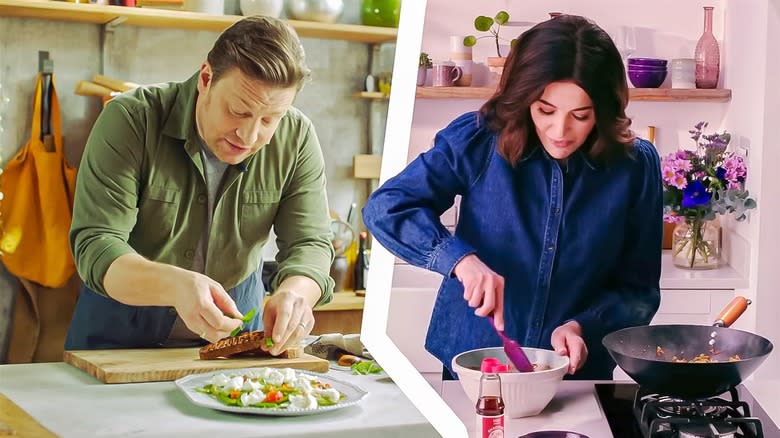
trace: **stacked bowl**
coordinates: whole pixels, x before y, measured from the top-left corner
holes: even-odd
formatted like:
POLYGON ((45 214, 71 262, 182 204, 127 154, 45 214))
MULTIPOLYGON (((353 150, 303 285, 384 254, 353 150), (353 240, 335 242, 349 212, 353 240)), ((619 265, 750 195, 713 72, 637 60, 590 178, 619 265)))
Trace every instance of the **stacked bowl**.
POLYGON ((658 88, 665 80, 667 73, 667 60, 663 59, 649 58, 628 58, 628 76, 631 83, 637 88, 658 88))

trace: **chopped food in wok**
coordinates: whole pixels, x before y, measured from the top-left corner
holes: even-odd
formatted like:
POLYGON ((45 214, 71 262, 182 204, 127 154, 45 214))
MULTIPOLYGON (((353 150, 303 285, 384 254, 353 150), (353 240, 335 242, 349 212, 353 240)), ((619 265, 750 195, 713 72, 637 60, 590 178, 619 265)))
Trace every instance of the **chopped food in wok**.
MULTIPOLYGON (((687 359, 681 356, 673 355, 670 362, 681 363, 712 363, 723 362, 712 357, 721 353, 718 351, 710 350, 710 354, 701 353, 691 359, 687 359)), ((728 362, 734 362, 743 360, 739 354, 735 354, 728 357, 728 362)), ((656 346, 656 356, 661 357, 665 357, 665 350, 660 346, 656 346)))

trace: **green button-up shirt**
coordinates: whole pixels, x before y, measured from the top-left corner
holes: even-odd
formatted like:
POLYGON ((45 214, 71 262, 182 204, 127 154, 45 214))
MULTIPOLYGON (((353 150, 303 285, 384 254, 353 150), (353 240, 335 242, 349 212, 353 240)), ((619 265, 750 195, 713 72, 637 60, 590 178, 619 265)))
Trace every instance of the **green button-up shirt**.
MULTIPOLYGON (((197 246, 207 224, 207 191, 199 139, 194 118, 197 74, 186 81, 141 87, 112 99, 100 114, 88 139, 78 175, 70 241, 79 274, 90 289, 106 295, 102 280, 110 264, 121 255, 135 252, 151 260, 191 269, 197 246)), ((334 284, 328 272, 334 255, 331 240, 323 156, 312 122, 297 109, 291 108, 282 119, 270 143, 240 164, 229 166, 216 200, 205 255, 205 274, 230 290, 257 270, 272 225, 277 236, 279 270, 271 286, 273 291, 284 278, 294 275, 304 275, 314 280, 324 292, 318 304, 330 302, 334 284)))

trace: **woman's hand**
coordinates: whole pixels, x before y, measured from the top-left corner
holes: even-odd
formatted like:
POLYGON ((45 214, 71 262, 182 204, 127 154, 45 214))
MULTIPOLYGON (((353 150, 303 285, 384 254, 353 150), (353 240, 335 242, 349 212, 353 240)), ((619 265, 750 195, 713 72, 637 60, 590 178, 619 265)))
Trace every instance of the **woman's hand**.
POLYGON ((270 333, 274 344, 270 348, 264 345, 260 348, 275 356, 292 347, 298 345, 301 340, 310 333, 314 325, 314 318, 311 305, 307 301, 304 296, 290 289, 279 289, 271 295, 264 307, 263 320, 266 336, 270 333))
POLYGON ((551 339, 551 344, 554 350, 560 355, 569 357, 570 362, 568 374, 573 374, 583 366, 587 359, 588 353, 587 347, 582 336, 582 329, 579 323, 572 320, 558 327, 552 332, 551 339))
POLYGON ((219 283, 204 275, 186 270, 176 270, 174 275, 180 275, 181 279, 172 283, 177 285, 173 292, 175 299, 175 307, 179 315, 189 330, 210 342, 214 342, 229 335, 233 329, 240 325, 242 316, 233 300, 219 283))
POLYGON ((504 278, 490 269, 474 254, 470 254, 459 261, 453 271, 458 280, 463 284, 464 292, 464 298, 472 308, 476 308, 475 314, 482 317, 487 317, 492 311, 494 318, 495 326, 499 331, 504 329, 503 301, 504 293, 504 278))

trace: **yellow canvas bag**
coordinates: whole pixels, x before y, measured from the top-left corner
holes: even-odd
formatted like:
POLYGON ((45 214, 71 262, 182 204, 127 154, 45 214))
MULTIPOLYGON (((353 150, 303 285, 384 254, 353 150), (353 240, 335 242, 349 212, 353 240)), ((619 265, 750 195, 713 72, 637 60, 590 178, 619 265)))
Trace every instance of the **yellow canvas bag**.
POLYGON ((76 270, 69 245, 68 235, 71 223, 76 174, 76 168, 69 165, 64 155, 59 104, 53 74, 51 78, 51 125, 54 150, 49 152, 40 138, 41 128, 41 112, 43 92, 43 75, 39 74, 36 81, 30 139, 7 164, 2 175, 2 190, 5 196, 0 206, 3 231, 20 232, 18 245, 13 252, 3 251, 2 260, 8 271, 16 276, 47 287, 62 287, 76 270))

